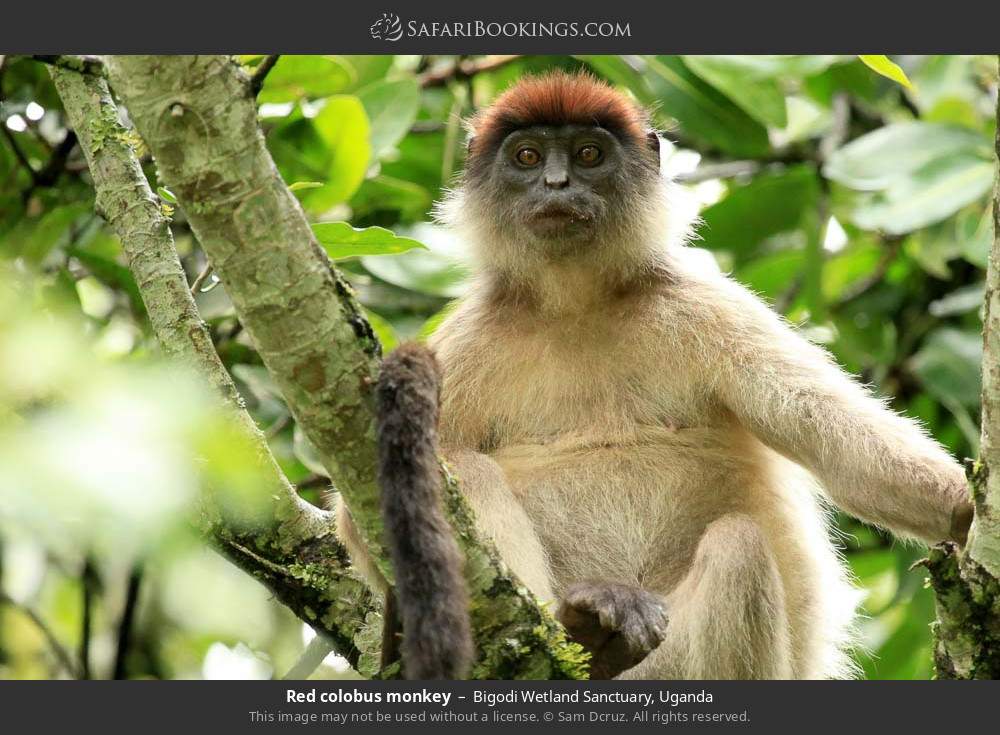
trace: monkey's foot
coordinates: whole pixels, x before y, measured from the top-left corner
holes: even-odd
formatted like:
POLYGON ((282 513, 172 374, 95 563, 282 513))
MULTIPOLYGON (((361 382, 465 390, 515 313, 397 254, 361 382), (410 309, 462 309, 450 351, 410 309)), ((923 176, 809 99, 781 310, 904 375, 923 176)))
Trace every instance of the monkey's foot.
POLYGON ((558 609, 557 618, 565 627, 570 638, 591 653, 590 679, 609 679, 638 664, 661 643, 665 635, 668 619, 662 599, 638 587, 608 582, 586 581, 575 583, 569 587, 558 609))

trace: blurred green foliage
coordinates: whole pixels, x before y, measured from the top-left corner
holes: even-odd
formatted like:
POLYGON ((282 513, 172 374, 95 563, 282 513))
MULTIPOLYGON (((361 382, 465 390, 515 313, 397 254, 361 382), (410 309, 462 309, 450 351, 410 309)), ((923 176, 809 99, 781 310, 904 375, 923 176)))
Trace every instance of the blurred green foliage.
MULTIPOLYGON (((465 149, 462 120, 525 74, 556 68, 591 70, 650 106, 665 135, 664 171, 678 180, 676 217, 698 219, 692 244, 764 297, 905 413, 918 417, 959 459, 977 453, 981 308, 985 263, 993 232, 989 196, 995 178, 995 57, 893 57, 910 86, 876 74, 897 74, 883 59, 827 56, 282 57, 267 78, 259 98, 261 123, 278 168, 316 225, 317 237, 353 283, 385 348, 432 331, 468 275, 462 245, 433 223, 432 206, 460 170, 465 149)), ((249 579, 203 550, 183 523, 184 507, 203 483, 240 484, 239 453, 191 378, 160 369, 139 297, 115 237, 93 211, 93 191, 44 66, 11 56, 0 62, 0 446, 0 583, 8 604, 0 603, 0 677, 65 676, 28 609, 37 612, 71 653, 87 640, 96 676, 111 672, 130 576, 142 572, 139 611, 125 673, 131 677, 266 676, 286 670, 303 646, 302 626, 249 579), (89 637, 82 626, 84 598, 95 606, 89 637)), ((921 572, 909 570, 922 551, 839 515, 839 537, 865 595, 861 665, 869 678, 930 677, 933 599, 921 572)), ((288 477, 315 503, 326 484, 321 470, 239 323, 179 210, 172 224, 189 280, 203 275, 195 297, 219 348, 288 477)), ((333 659, 318 675, 345 676, 333 659)), ((157 189, 155 166, 144 158, 147 175, 157 189)), ((251 70, 263 57, 246 56, 239 60, 251 70)))

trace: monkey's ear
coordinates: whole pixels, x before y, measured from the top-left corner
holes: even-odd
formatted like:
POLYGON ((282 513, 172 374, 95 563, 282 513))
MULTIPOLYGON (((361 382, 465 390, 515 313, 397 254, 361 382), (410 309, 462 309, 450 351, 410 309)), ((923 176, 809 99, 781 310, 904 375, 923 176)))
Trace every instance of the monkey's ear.
POLYGON ((646 136, 647 144, 652 151, 656 154, 656 158, 658 165, 660 162, 660 137, 656 131, 650 130, 646 136))

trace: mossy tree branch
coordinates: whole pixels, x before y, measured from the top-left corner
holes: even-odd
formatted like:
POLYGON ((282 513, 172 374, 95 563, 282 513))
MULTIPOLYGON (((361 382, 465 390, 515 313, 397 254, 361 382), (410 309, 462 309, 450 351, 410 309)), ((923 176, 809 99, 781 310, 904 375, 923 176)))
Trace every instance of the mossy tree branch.
MULTIPOLYGON (((953 545, 933 549, 927 562, 937 599, 937 610, 935 664, 939 678, 978 679, 1000 679, 1000 184, 993 199, 994 240, 988 262, 984 316, 984 345, 982 371, 982 421, 980 459, 970 468, 969 477, 975 510, 975 519, 966 549, 961 552, 953 545)), ((996 153, 1000 161, 1000 127, 997 128, 996 153)), ((1000 123, 1000 99, 996 116, 1000 123)))
POLYGON ((235 385, 218 356, 205 325, 201 320, 176 253, 168 221, 147 182, 134 151, 135 133, 123 127, 104 78, 54 65, 50 72, 71 124, 78 134, 96 188, 96 208, 117 232, 138 286, 155 334, 165 353, 201 374, 226 398, 235 422, 254 447, 257 461, 256 472, 270 500, 267 515, 248 528, 234 523, 211 501, 211 494, 198 516, 201 528, 223 554, 263 584, 304 621, 327 634, 339 652, 357 667, 363 653, 357 642, 375 602, 359 580, 349 574, 347 552, 333 535, 330 514, 302 501, 278 467, 263 436, 245 410, 235 385))
MULTIPOLYGON (((250 78, 233 60, 222 56, 174 57, 136 56, 105 59, 113 84, 155 159, 163 181, 177 197, 264 362, 352 512, 355 522, 383 572, 393 578, 383 549, 377 485, 373 395, 381 349, 350 288, 318 244, 299 205, 279 175, 260 131, 250 78)), ((551 678, 578 677, 584 673, 580 648, 566 644, 562 629, 504 569, 493 547, 479 539, 467 508, 451 478, 446 479, 446 505, 466 557, 474 626, 480 657, 474 676, 551 678)))

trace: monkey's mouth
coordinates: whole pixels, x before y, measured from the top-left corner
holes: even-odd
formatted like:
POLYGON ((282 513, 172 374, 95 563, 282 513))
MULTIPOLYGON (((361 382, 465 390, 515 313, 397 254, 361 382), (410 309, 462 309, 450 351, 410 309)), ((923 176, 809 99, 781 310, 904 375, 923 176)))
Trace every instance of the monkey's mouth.
POLYGON ((569 225, 578 223, 582 224, 590 221, 590 216, 572 208, 563 206, 552 205, 543 208, 532 214, 531 219, 534 222, 540 224, 555 224, 569 225))

